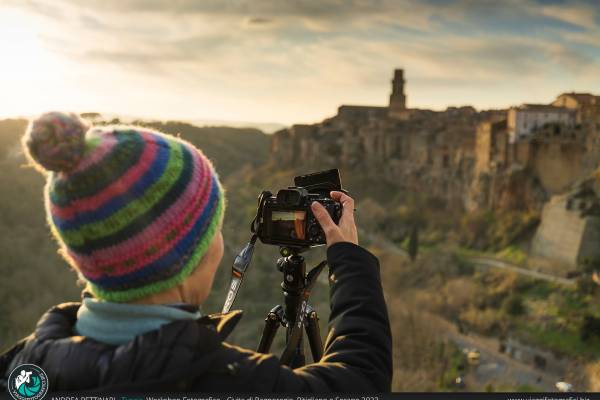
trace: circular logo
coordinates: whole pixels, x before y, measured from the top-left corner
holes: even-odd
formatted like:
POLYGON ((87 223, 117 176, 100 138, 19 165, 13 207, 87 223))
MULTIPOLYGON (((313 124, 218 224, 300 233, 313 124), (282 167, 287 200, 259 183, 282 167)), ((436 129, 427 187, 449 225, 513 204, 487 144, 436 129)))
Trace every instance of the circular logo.
POLYGON ((33 364, 22 364, 13 370, 9 376, 8 383, 8 391, 14 400, 41 400, 46 394, 48 390, 48 379, 46 373, 39 367, 33 364))

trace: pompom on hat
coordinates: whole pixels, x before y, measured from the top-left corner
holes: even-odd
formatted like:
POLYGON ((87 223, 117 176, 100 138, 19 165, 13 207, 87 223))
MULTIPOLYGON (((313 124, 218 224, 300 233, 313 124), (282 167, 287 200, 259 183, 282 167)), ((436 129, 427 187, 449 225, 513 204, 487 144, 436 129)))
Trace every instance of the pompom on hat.
POLYGON ((146 128, 127 126, 93 126, 74 113, 50 112, 42 115, 30 123, 23 139, 24 150, 37 168, 48 172, 44 195, 48 222, 65 258, 83 276, 94 296, 108 301, 127 302, 169 289, 184 281, 198 265, 219 229, 224 213, 224 192, 212 164, 200 150, 184 140, 146 128))
POLYGON ((76 114, 68 113, 51 112, 47 113, 32 121, 24 138, 24 144, 33 160, 45 170, 54 171, 68 171, 75 167, 83 155, 85 144, 84 136, 90 125, 76 114))

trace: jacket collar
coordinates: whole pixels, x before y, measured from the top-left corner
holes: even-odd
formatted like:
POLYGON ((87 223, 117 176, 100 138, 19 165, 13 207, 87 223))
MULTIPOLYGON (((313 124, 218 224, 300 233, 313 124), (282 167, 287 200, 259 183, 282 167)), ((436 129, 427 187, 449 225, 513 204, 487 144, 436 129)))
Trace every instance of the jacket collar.
MULTIPOLYGON (((196 321, 199 323, 205 325, 210 329, 216 331, 222 341, 226 340, 243 316, 243 310, 234 310, 227 313, 217 313, 203 316, 196 321)), ((55 309, 62 309, 67 313, 74 314, 74 323, 77 319, 77 312, 82 304, 79 302, 71 302, 67 303, 63 303, 55 307, 48 311, 49 313, 55 309)), ((198 307, 190 304, 178 304, 172 306, 188 312, 193 312, 198 311, 198 307)), ((82 298, 94 297, 92 293, 85 288, 81 293, 82 298)))
MULTIPOLYGON (((56 338, 60 336, 64 337, 66 332, 57 332, 55 328, 64 328, 68 325, 70 332, 77 319, 77 312, 82 304, 79 302, 69 302, 60 304, 52 308, 42 316, 36 327, 36 333, 38 338, 42 339, 49 334, 51 337, 56 338), (56 324, 57 319, 67 319, 61 324, 56 324)), ((218 313, 204 316, 194 321, 190 321, 206 327, 211 330, 217 332, 219 337, 223 342, 229 336, 244 314, 241 310, 235 310, 227 313, 218 313)))

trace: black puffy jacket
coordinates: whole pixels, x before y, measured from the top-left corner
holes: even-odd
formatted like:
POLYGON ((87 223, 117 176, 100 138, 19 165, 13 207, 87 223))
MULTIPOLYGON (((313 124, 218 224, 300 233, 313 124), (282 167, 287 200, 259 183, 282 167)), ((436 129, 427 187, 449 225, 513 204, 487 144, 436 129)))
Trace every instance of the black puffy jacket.
POLYGON ((138 336, 127 344, 115 346, 102 343, 72 333, 80 303, 66 303, 53 307, 40 320, 33 334, 22 340, 0 358, 0 376, 6 380, 8 374, 20 364, 31 363, 40 366, 48 376, 50 390, 136 391, 141 392, 180 391, 228 392, 232 393, 255 392, 386 392, 390 390, 392 374, 392 351, 390 327, 380 281, 378 260, 361 247, 348 243, 338 243, 328 249, 331 310, 328 335, 322 361, 293 370, 282 365, 275 356, 256 353, 223 342, 241 317, 241 311, 206 316, 198 320, 178 321, 164 325, 160 329, 138 336))

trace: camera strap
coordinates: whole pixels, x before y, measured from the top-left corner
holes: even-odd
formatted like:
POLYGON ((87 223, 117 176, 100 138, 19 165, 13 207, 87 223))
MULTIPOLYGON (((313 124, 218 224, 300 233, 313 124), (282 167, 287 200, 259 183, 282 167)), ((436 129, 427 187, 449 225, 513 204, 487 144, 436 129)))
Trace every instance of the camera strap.
POLYGON ((301 296, 301 300, 296 311, 296 318, 291 329, 286 347, 280 358, 281 363, 285 365, 289 365, 293 358, 302 335, 302 330, 308 309, 308 301, 311 291, 315 284, 319 275, 327 264, 327 260, 325 260, 320 263, 308 273, 305 282, 305 286, 301 296))
POLYGON ((239 290, 245 274, 251 262, 254 250, 255 243, 258 235, 254 234, 248 243, 236 257, 232 267, 232 276, 227 296, 224 305, 222 309, 222 313, 226 313, 230 311, 239 290))
POLYGON ((250 229, 253 234, 249 242, 235 258, 232 268, 232 276, 227 296, 224 305, 222 309, 222 313, 226 313, 230 311, 239 290, 245 274, 250 265, 252 258, 256 241, 258 237, 258 231, 262 216, 262 205, 267 198, 271 196, 271 192, 263 191, 258 199, 258 203, 257 212, 251 224, 250 229))

